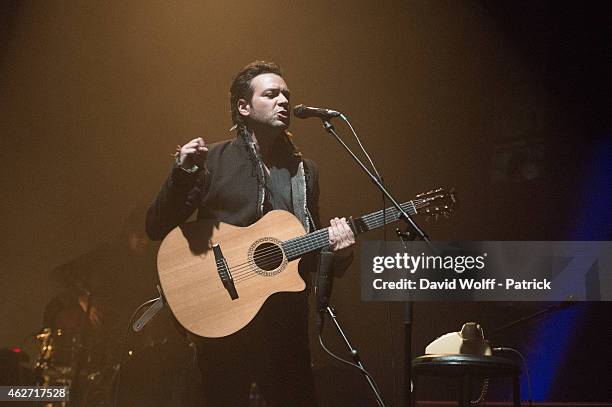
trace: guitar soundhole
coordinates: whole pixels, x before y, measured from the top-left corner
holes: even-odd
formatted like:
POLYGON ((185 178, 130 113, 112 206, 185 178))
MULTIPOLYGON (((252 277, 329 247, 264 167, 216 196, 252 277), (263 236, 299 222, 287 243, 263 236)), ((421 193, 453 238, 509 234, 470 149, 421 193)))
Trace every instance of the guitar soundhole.
POLYGON ((263 270, 268 271, 272 271, 277 269, 282 264, 283 260, 283 253, 281 249, 278 245, 271 243, 265 242, 256 247, 253 255, 253 259, 257 267, 263 270))

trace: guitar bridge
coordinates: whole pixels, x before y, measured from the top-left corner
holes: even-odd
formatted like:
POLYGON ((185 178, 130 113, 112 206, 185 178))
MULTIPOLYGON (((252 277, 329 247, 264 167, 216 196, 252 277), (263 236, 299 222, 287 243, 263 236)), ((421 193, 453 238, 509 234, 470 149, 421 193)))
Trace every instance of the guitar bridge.
POLYGON ((217 269, 220 278, 224 286, 228 292, 233 301, 239 297, 237 293, 233 279, 226 260, 223 255, 219 243, 212 246, 214 255, 217 269))

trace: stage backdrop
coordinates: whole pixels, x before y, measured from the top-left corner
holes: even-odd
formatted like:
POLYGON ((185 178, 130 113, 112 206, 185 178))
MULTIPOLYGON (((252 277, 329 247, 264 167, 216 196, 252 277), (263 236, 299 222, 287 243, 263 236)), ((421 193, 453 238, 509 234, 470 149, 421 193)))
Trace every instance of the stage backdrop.
MULTIPOLYGON (((176 145, 201 135, 209 143, 227 138, 230 125, 228 90, 232 74, 254 59, 275 60, 285 70, 293 102, 338 109, 352 120, 390 189, 403 201, 437 186, 456 187, 460 203, 452 219, 421 224, 435 240, 533 240, 610 239, 610 227, 575 221, 585 201, 610 202, 603 192, 610 178, 592 176, 591 159, 598 138, 610 129, 604 103, 610 89, 609 66, 604 65, 605 10, 563 9, 552 2, 516 4, 509 2, 332 2, 320 0, 292 3, 270 0, 223 2, 63 2, 3 2, 0 6, 0 71, 2 231, 0 347, 23 346, 41 326, 42 311, 56 289, 49 279, 50 270, 94 249, 98 244, 116 239, 131 211, 147 208, 168 172, 176 145), (587 189, 585 180, 600 180, 587 189)), ((402 366, 401 306, 361 303, 357 263, 335 286, 333 302, 353 340, 389 400, 399 398, 402 366)), ((359 215, 382 207, 382 197, 316 120, 300 121, 293 118, 292 129, 304 154, 318 162, 321 172, 321 203, 323 219, 343 215, 359 215)), ((486 321, 485 331, 543 307, 539 305, 429 304, 416 305, 414 352, 419 355, 429 341, 469 320, 486 321)), ((597 369, 585 362, 580 376, 593 375, 593 383, 570 395, 563 384, 575 375, 568 370, 558 371, 570 351, 565 348, 555 353, 541 398, 582 400, 610 395, 597 369)), ((322 378, 337 367, 313 342, 315 367, 322 378)), ((516 332, 501 344, 532 347, 534 342, 516 332)), ((572 338, 583 320, 564 319, 571 322, 556 334, 572 338)), ((594 316, 580 335, 598 335, 603 328, 594 316)), ((351 140, 347 129, 338 123, 339 131, 351 140)), ((372 233, 365 238, 382 239, 382 233, 372 233)), ((329 329, 326 335, 331 343, 338 343, 329 329)), ((581 220, 601 215, 588 212, 581 220)), ((363 386, 356 372, 352 381, 363 386)))

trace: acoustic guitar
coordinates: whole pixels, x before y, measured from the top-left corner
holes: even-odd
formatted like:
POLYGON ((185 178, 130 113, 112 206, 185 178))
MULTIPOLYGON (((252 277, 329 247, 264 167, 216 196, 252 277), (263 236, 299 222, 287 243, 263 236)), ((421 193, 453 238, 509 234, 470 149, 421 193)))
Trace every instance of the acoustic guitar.
MULTIPOLYGON (((268 213, 257 222, 247 227, 240 227, 216 221, 202 220, 186 223, 175 228, 164 238, 159 249, 157 263, 160 282, 167 302, 178 321, 185 329, 199 336, 214 338, 226 336, 238 331, 253 319, 268 297, 277 292, 297 292, 305 289, 305 283, 298 273, 298 261, 305 254, 323 248, 329 244, 328 228, 323 228, 307 235, 301 222, 290 212, 275 210, 268 213)), ((421 214, 436 217, 441 214, 449 216, 456 201, 454 192, 437 189, 417 196, 414 200, 402 204, 402 209, 410 215, 421 214)), ((355 219, 349 218, 348 222, 355 235, 369 231, 398 220, 396 208, 387 208, 355 219)))

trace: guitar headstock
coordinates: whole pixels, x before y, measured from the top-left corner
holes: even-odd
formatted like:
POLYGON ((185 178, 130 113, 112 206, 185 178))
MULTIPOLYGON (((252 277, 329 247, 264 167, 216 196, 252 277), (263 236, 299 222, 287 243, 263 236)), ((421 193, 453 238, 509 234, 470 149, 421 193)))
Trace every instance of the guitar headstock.
POLYGON ((454 188, 447 190, 444 188, 440 188, 423 193, 418 194, 413 201, 418 214, 426 215, 428 220, 431 218, 437 219, 440 214, 448 218, 449 218, 453 211, 457 201, 454 188))

